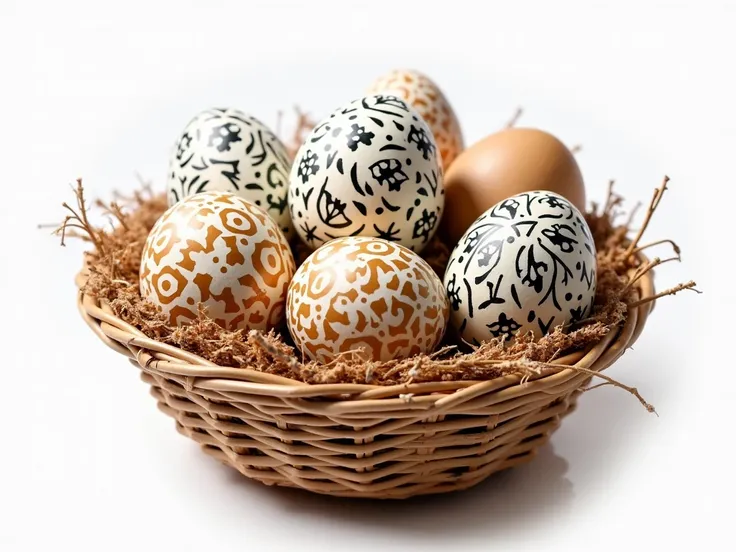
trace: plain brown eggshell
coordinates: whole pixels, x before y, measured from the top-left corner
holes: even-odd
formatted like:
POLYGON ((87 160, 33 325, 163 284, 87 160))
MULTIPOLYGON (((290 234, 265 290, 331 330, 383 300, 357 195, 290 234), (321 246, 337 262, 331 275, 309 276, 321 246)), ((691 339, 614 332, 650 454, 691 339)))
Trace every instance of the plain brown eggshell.
POLYGON ((452 244, 457 243, 476 219, 492 206, 504 199, 523 192, 538 190, 552 191, 565 197, 581 211, 585 213, 586 197, 583 179, 579 167, 570 150, 559 139, 548 133, 534 128, 512 128, 491 135, 476 143, 461 153, 446 172, 444 182, 446 198, 445 212, 442 218, 441 232, 452 244))

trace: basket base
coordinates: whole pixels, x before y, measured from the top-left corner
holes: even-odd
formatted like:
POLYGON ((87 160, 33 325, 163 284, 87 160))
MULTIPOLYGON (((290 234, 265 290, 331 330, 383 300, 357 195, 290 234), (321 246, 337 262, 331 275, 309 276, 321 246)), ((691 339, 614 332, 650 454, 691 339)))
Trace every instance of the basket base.
MULTIPOLYGON (((321 489, 312 484, 308 487, 295 484, 289 480, 278 477, 264 477, 260 470, 243 470, 229 462, 225 453, 221 449, 207 445, 200 446, 204 453, 216 459, 226 466, 236 469, 243 475, 267 486, 294 488, 313 493, 342 498, 357 498, 373 500, 396 500, 407 499, 418 496, 436 495, 462 491, 476 486, 495 474, 528 463, 536 457, 538 448, 545 444, 547 440, 537 442, 537 448, 521 454, 483 469, 474 470, 471 476, 440 483, 433 482, 428 486, 408 484, 406 488, 395 488, 389 491, 357 490, 333 490, 329 488, 321 489)), ((185 436, 189 436, 182 426, 177 423, 177 430, 185 436)))
MULTIPOLYGON (((386 435, 372 440, 372 450, 362 454, 339 453, 351 449, 345 438, 313 440, 276 439, 283 431, 278 424, 264 420, 240 419, 217 413, 215 405, 200 409, 184 396, 172 393, 171 381, 165 390, 151 377, 144 373, 142 378, 148 383, 161 411, 174 419, 179 433, 197 442, 205 453, 249 478, 266 485, 302 489, 314 493, 339 497, 375 499, 404 499, 416 496, 457 492, 474 487, 494 474, 530 462, 559 426, 561 419, 573 411, 576 404, 577 392, 543 405, 529 405, 507 416, 480 416, 475 412, 425 419, 422 433, 406 435, 386 435), (181 408, 184 401, 191 404, 186 408, 181 408)), ((293 424, 288 424, 292 436, 310 436, 293 424)))

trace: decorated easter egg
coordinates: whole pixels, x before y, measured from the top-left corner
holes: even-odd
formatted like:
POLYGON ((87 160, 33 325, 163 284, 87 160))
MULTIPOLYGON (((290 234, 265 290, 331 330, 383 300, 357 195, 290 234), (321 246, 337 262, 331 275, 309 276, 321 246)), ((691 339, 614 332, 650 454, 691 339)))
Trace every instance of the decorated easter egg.
POLYGON ((511 128, 490 135, 467 148, 445 173, 446 203, 446 213, 441 222, 442 232, 451 243, 455 243, 478 217, 491 207, 506 198, 524 192, 546 190, 562 195, 581 211, 585 210, 586 194, 581 171, 571 151, 556 137, 542 130, 531 128, 511 128))
POLYGON ((186 126, 177 139, 169 159, 168 188, 168 204, 172 205, 184 198, 196 193, 208 191, 227 191, 251 201, 268 213, 288 237, 293 233, 287 206, 288 177, 291 165, 286 149, 274 133, 259 120, 236 109, 207 109, 194 117, 186 126))
POLYGON ((337 109, 318 124, 308 136, 297 153, 291 171, 288 201, 294 226, 304 242, 314 249, 332 239, 349 236, 377 237, 399 243, 417 252, 421 250, 435 233, 444 206, 444 194, 441 162, 431 130, 417 112, 404 101, 394 96, 376 95, 357 99, 337 109))
POLYGON ((532 191, 504 199, 480 216, 465 233, 452 252, 444 278, 444 283, 451 306, 450 324, 457 336, 468 343, 477 344, 492 338, 512 339, 517 335, 532 332, 538 338, 558 326, 582 320, 591 314, 596 290, 596 251, 589 227, 580 211, 561 195, 545 191, 532 191))
POLYGON ((203 192, 185 198, 168 209, 152 228, 143 250, 140 271, 140 295, 159 307, 172 325, 183 325, 197 318, 199 305, 203 306, 208 316, 227 329, 268 329, 282 325, 288 285, 295 271, 295 265, 291 250, 285 237, 274 221, 260 208, 250 201, 229 192, 203 192))
POLYGON ((298 269, 289 287, 287 302, 287 324, 297 348, 312 359, 327 363, 341 352, 358 351, 365 359, 386 361, 432 351, 440 343, 445 331, 449 308, 442 282, 426 261, 410 250, 394 242, 372 237, 346 237, 333 240, 314 251, 298 269))
POLYGON ((419 113, 431 129, 437 144, 446 171, 464 148, 463 138, 460 125, 455 113, 446 97, 438 85, 426 75, 416 70, 408 69, 395 69, 381 76, 372 83, 367 90, 367 94, 390 94, 395 95, 403 99, 419 113))

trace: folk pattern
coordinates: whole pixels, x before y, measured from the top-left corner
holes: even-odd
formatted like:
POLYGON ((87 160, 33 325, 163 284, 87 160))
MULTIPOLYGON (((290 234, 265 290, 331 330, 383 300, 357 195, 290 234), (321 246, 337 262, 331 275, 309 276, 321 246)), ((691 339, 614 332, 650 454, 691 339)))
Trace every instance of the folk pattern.
POLYGON ((267 212, 277 223, 282 231, 289 237, 293 232, 287 206, 288 179, 291 163, 283 144, 262 122, 254 117, 232 108, 222 109, 204 110, 190 121, 177 140, 170 156, 168 182, 168 200, 170 206, 192 194, 207 191, 228 191, 252 201, 267 212))
POLYGON ((444 206, 444 190, 441 163, 431 131, 419 114, 404 101, 394 96, 376 95, 357 99, 336 110, 317 125, 297 153, 291 172, 288 202, 294 226, 304 242, 314 249, 332 239, 349 236, 370 236, 398 242, 418 253, 434 234, 444 206))
POLYGON ((284 319, 285 301, 289 283, 295 271, 295 264, 288 242, 273 220, 260 207, 229 192, 203 192, 184 199, 168 209, 151 230, 142 254, 140 277, 141 296, 159 306, 168 317, 171 324, 182 325, 197 318, 199 303, 204 306, 209 316, 226 329, 268 329, 281 325, 284 319))
POLYGON ((367 90, 367 94, 390 93, 400 97, 415 109, 427 123, 433 134, 441 155, 445 172, 464 148, 464 142, 459 122, 454 111, 444 94, 434 82, 427 76, 415 70, 396 69, 378 78, 367 90))
POLYGON ((287 303, 287 323, 297 348, 310 358, 323 362, 332 361, 338 353, 363 348, 366 357, 375 360, 388 360, 431 351, 438 345, 445 331, 449 308, 442 282, 429 265, 421 257, 400 245, 380 239, 361 237, 335 239, 318 249, 300 266, 289 288, 287 303))
POLYGON ((565 198, 550 192, 531 192, 517 195, 502 201, 487 211, 471 226, 452 252, 444 278, 444 283, 451 306, 451 325, 463 340, 475 344, 497 336, 511 340, 517 334, 531 331, 539 337, 559 325, 581 321, 592 312, 596 283, 596 252, 590 230, 582 214, 565 198))

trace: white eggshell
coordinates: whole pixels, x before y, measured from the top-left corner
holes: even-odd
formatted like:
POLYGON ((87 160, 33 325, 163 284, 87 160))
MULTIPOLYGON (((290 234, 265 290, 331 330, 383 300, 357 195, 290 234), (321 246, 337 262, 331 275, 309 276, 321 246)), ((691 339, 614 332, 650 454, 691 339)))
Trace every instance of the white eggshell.
POLYGON ((193 118, 186 126, 178 138, 169 158, 168 189, 168 202, 170 206, 190 195, 205 191, 225 191, 234 193, 253 202, 267 212, 277 223, 280 229, 289 237, 293 232, 287 206, 288 180, 291 164, 288 154, 282 143, 269 128, 253 116, 231 108, 221 109, 207 109, 193 118))
POLYGON ((289 283, 295 271, 295 264, 288 242, 273 220, 261 209, 249 201, 228 192, 203 192, 185 198, 168 209, 152 228, 143 250, 140 271, 140 286, 141 296, 161 308, 172 325, 182 325, 197 318, 199 302, 205 307, 207 315, 226 329, 269 329, 283 323, 285 301, 289 283))
POLYGON ((444 191, 441 161, 431 131, 419 114, 404 101, 394 96, 374 95, 357 99, 339 108, 319 123, 306 139, 295 158, 290 177, 289 206, 296 230, 306 244, 314 248, 334 238, 349 236, 371 236, 397 242, 417 252, 423 248, 434 234, 444 206, 444 191))
POLYGON ((426 75, 416 70, 408 69, 395 69, 377 78, 367 89, 367 94, 393 94, 403 99, 419 113, 431 129, 441 155, 445 172, 454 160, 464 150, 464 142, 459 122, 455 113, 449 102, 439 86, 426 75))
POLYGON ((289 288, 287 302, 287 323, 297 348, 313 360, 329 362, 339 353, 363 348, 364 358, 384 361, 432 351, 440 343, 445 331, 449 308, 442 282, 426 261, 405 247, 382 239, 366 237, 347 237, 333 240, 313 252, 297 271, 289 288))
POLYGON ((596 250, 589 228, 583 216, 568 200, 553 192, 535 191, 510 197, 493 206, 473 223, 452 252, 444 278, 444 284, 451 304, 450 325, 460 338, 475 345, 495 337, 512 338, 530 331, 538 338, 557 326, 581 320, 592 312, 596 287, 596 250))

